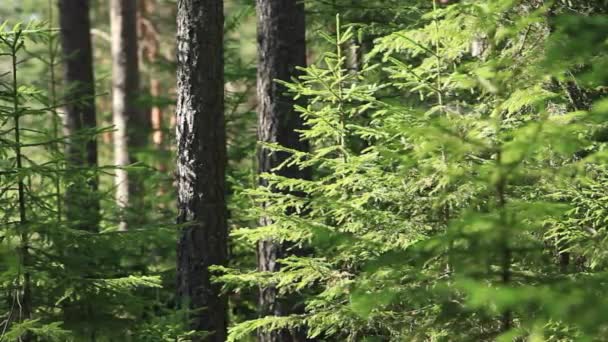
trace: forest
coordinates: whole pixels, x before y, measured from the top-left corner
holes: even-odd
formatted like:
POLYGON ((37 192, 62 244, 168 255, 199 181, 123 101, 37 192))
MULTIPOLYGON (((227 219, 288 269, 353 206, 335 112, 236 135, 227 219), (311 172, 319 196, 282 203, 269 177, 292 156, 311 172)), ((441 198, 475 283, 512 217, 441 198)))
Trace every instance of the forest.
POLYGON ((608 0, 0 0, 0 342, 148 342, 461 341, 608 341, 608 64, 608 0))

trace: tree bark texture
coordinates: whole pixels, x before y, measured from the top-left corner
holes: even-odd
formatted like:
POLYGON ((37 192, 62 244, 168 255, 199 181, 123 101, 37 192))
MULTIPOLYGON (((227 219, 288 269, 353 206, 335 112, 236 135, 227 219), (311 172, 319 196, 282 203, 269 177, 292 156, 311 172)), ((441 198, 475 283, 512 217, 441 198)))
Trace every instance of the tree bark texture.
POLYGON ((178 195, 178 223, 186 225, 182 230, 178 246, 177 283, 178 292, 182 305, 196 311, 190 312, 191 329, 210 332, 205 341, 225 341, 227 321, 227 299, 220 291, 221 285, 211 283, 209 265, 225 265, 227 261, 227 213, 225 198, 226 143, 224 113, 223 42, 223 0, 179 0, 178 4, 177 23, 178 28, 177 39, 177 142, 178 146, 177 169, 178 195))
POLYGON ((129 172, 124 168, 136 161, 135 152, 145 146, 146 139, 145 124, 141 117, 143 115, 136 102, 139 92, 139 77, 137 23, 137 0, 110 0, 110 9, 112 64, 112 104, 114 131, 113 137, 115 166, 117 166, 115 173, 116 199, 117 206, 121 209, 120 230, 126 230, 128 222, 126 216, 135 199, 140 188, 134 174, 129 172))
MULTIPOLYGON (((63 56, 65 89, 64 100, 65 104, 64 130, 68 140, 66 151, 68 166, 77 169, 85 167, 92 168, 97 167, 97 148, 96 135, 92 132, 96 127, 95 90, 92 55, 92 45, 90 33, 91 27, 89 15, 89 0, 59 0, 59 22, 63 56)), ((66 193, 66 215, 69 222, 76 223, 79 228, 89 230, 96 230, 99 222, 99 200, 96 193, 98 186, 98 177, 95 170, 87 173, 79 172, 74 182, 68 185, 66 193)))
MULTIPOLYGON (((294 101, 290 95, 286 94, 286 88, 274 81, 279 80, 289 81, 302 73, 296 67, 306 65, 305 18, 303 2, 292 0, 256 0, 258 53, 257 91, 258 103, 258 139, 263 142, 277 143, 283 146, 303 151, 309 150, 308 143, 300 139, 298 131, 304 128, 303 119, 294 109, 294 101)), ((280 266, 277 260, 285 256, 285 247, 275 241, 263 240, 258 243, 258 267, 260 271, 277 272, 280 266)), ((260 288, 259 297, 259 307, 261 316, 273 315, 280 316, 293 312, 293 307, 277 299, 277 290, 273 287, 260 288)), ((260 173, 270 172, 287 158, 289 154, 272 152, 263 147, 258 150, 258 167, 260 173)), ((266 342, 275 341, 294 341, 303 339, 301 332, 291 332, 283 331, 268 333, 259 331, 257 340, 266 342)), ((294 167, 288 167, 276 172, 280 175, 293 178, 309 178, 308 172, 294 167)), ((268 218, 261 218, 260 225, 267 225, 271 223, 268 218)), ((261 186, 267 186, 266 181, 260 180, 261 186)))

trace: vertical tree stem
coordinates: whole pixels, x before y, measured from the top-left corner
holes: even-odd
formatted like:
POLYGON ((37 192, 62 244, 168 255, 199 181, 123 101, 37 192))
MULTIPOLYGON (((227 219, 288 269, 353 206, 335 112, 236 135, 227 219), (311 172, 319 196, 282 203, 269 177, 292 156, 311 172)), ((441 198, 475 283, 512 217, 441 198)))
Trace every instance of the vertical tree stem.
MULTIPOLYGON (((23 180, 24 175, 22 173, 23 169, 21 145, 20 126, 20 113, 17 74, 17 54, 20 43, 21 32, 16 33, 11 46, 12 69, 13 111, 14 117, 15 147, 16 161, 18 173, 18 193, 19 215, 20 241, 19 252, 23 269, 23 290, 20 301, 19 316, 19 320, 26 320, 31 318, 31 287, 30 274, 28 269, 29 265, 29 236, 26 224, 27 224, 25 194, 25 184, 23 180)), ((23 341, 29 341, 32 337, 28 334, 22 337, 23 341)))
POLYGON ((437 7, 436 0, 433 0, 433 7, 434 17, 433 21, 435 26, 435 48, 436 62, 437 84, 436 86, 437 98, 439 106, 443 107, 442 85, 441 72, 441 62, 439 42, 439 26, 436 14, 437 7))
MULTIPOLYGON (((500 149, 497 153, 496 161, 500 173, 498 181, 496 185, 496 196, 499 212, 502 258, 502 270, 501 278, 503 285, 508 285, 511 280, 511 252, 508 241, 508 225, 506 211, 506 176, 503 171, 502 158, 502 152, 500 149)), ((508 309, 503 312, 501 331, 505 332, 511 329, 512 315, 511 311, 508 309)))
POLYGON ((345 114, 343 110, 343 87, 342 82, 343 78, 342 67, 342 56, 341 39, 342 41, 341 28, 340 15, 336 13, 336 42, 337 66, 338 90, 337 96, 338 98, 338 109, 340 124, 339 141, 338 141, 341 148, 345 164, 347 161, 348 163, 348 158, 346 144, 346 119, 345 114))
MULTIPOLYGON (((49 33, 51 34, 48 45, 50 79, 49 89, 50 93, 50 107, 52 108, 53 120, 53 138, 55 142, 53 145, 53 151, 56 155, 60 155, 59 130, 59 126, 60 118, 57 112, 57 99, 55 71, 55 58, 56 54, 53 45, 55 41, 53 33, 49 33)), ((62 203, 61 180, 59 176, 61 168, 60 164, 56 162, 55 167, 56 173, 54 181, 56 201, 56 206, 57 214, 56 212, 57 221, 61 223, 62 217, 62 203)), ((49 23, 48 25, 51 32, 53 28, 53 0, 48 0, 49 19, 49 23)))

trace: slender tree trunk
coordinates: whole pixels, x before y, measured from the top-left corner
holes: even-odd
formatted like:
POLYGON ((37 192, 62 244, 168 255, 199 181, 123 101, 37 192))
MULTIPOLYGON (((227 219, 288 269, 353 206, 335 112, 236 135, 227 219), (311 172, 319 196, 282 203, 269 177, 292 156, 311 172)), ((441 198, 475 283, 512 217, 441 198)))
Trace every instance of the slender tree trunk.
MULTIPOLYGON (((296 66, 306 66, 305 18, 303 2, 297 1, 269 0, 257 0, 258 40, 258 64, 257 85, 258 107, 258 137, 259 141, 276 143, 297 150, 308 150, 308 143, 301 140, 296 131, 304 127, 302 118, 294 109, 294 101, 289 95, 285 95, 286 89, 275 81, 276 79, 288 81, 300 74, 296 66)), ((258 267, 260 271, 277 272, 280 266, 276 259, 284 257, 284 246, 270 240, 265 240, 258 243, 258 267)), ((292 312, 293 308, 277 299, 276 287, 260 288, 259 297, 260 316, 275 315, 280 316, 292 312)), ((289 156, 284 153, 271 153, 267 148, 262 148, 258 151, 259 173, 269 172, 283 162, 289 156)), ((259 341, 292 341, 304 339, 300 333, 290 333, 286 331, 267 333, 259 331, 258 336, 259 341)), ((309 178, 307 171, 300 170, 296 167, 288 167, 277 172, 284 176, 295 178, 309 178)), ((271 224, 268 218, 261 218, 261 225, 271 224)), ((266 186, 265 181, 261 179, 261 185, 266 186)))
MULTIPOLYGON (((162 123, 163 121, 163 116, 161 108, 157 105, 153 105, 151 109, 151 113, 150 113, 153 132, 153 142, 157 149, 162 149, 164 138, 162 123)), ((159 80, 153 77, 150 81, 150 95, 155 98, 161 97, 161 85, 159 80)), ((161 172, 167 168, 161 164, 160 168, 161 172)))
MULTIPOLYGON (((146 62, 149 72, 149 88, 150 96, 156 100, 160 97, 162 92, 161 83, 156 74, 156 64, 159 53, 159 34, 157 29, 152 20, 152 16, 156 8, 156 4, 154 0, 142 0, 140 3, 141 10, 140 25, 140 39, 142 43, 142 59, 146 62)), ((152 141, 156 149, 162 154, 164 147, 163 112, 160 106, 156 103, 151 106, 149 113, 152 133, 152 141)), ((157 165, 159 171, 164 172, 168 169, 163 159, 157 165)), ((160 188, 159 193, 164 193, 164 189, 160 188)))
POLYGON ((209 265, 225 265, 227 261, 227 212, 225 200, 226 143, 224 113, 223 44, 223 0, 179 0, 177 18, 177 45, 177 85, 178 89, 177 112, 177 133, 178 155, 177 165, 178 199, 178 223, 187 225, 182 231, 178 247, 177 282, 178 296, 185 307, 196 310, 190 313, 191 328, 200 331, 206 331, 211 334, 204 341, 225 341, 227 321, 227 299, 221 292, 220 284, 211 284, 209 265))
MULTIPOLYGON (((16 300, 20 305, 16 315, 9 314, 6 321, 2 323, 7 327, 12 324, 14 319, 18 322, 23 322, 32 318, 32 313, 31 276, 30 272, 31 262, 29 247, 30 235, 28 226, 27 209, 26 205, 27 199, 26 182, 30 180, 27 178, 19 178, 17 185, 17 192, 19 219, 17 228, 20 236, 20 241, 18 249, 16 251, 19 258, 20 265, 18 269, 17 280, 17 286, 13 289, 12 300, 16 300)), ((21 146, 22 140, 21 116, 23 112, 23 108, 20 103, 18 76, 18 53, 19 49, 17 40, 10 44, 10 51, 6 55, 10 56, 11 71, 10 72, 11 82, 10 86, 6 86, 6 94, 10 94, 12 102, 13 129, 16 167, 16 172, 22 172, 24 165, 23 151, 21 146)), ((20 341, 27 342, 33 341, 33 335, 29 332, 24 332, 19 338, 20 341)))
POLYGON ((112 101, 114 130, 114 151, 115 165, 119 168, 115 171, 116 199, 117 204, 121 211, 120 230, 126 230, 128 226, 127 213, 132 206, 139 189, 138 183, 133 174, 123 168, 135 162, 134 152, 145 145, 145 127, 139 126, 141 113, 136 102, 139 92, 138 40, 137 33, 137 0, 110 0, 110 18, 112 42, 112 101))
MULTIPOLYGON (((95 90, 92 56, 92 46, 90 34, 91 27, 89 15, 89 0, 59 0, 59 21, 64 63, 65 101, 65 113, 64 122, 65 132, 69 140, 66 146, 66 151, 68 166, 75 169, 88 168, 95 168, 97 164, 97 148, 96 135, 89 131, 96 129, 95 90)), ((99 200, 96 193, 98 185, 98 177, 96 172, 79 172, 74 181, 68 187, 66 194, 66 216, 69 222, 74 223, 81 229, 96 231, 99 223, 99 200)))
MULTIPOLYGON (((89 0, 59 0, 59 24, 63 58, 65 91, 63 100, 66 104, 64 110, 64 131, 68 141, 66 147, 66 159, 70 177, 65 194, 65 211, 67 221, 76 228, 93 232, 98 231, 100 218, 100 206, 98 192, 98 176, 96 168, 98 163, 96 133, 95 85, 93 69, 93 59, 89 0)), ((82 311, 82 319, 86 321, 90 319, 91 305, 84 303, 86 309, 82 311)), ((64 251, 76 255, 82 255, 77 250, 64 251)), ((94 328, 89 332, 93 337, 96 332, 94 328)), ((64 314, 68 308, 64 308, 64 314)))

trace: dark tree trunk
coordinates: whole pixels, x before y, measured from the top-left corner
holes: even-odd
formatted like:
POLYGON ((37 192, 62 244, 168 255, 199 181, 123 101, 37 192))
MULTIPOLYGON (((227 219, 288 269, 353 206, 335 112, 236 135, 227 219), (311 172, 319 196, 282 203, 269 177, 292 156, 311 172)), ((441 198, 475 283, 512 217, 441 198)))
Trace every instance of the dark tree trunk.
MULTIPOLYGON (((286 88, 274 81, 275 79, 288 81, 300 74, 296 67, 306 65, 305 23, 304 4, 300 1, 270 0, 257 0, 258 42, 258 62, 257 85, 258 107, 258 137, 259 141, 277 143, 286 147, 304 151, 308 150, 308 143, 301 140, 296 130, 304 128, 303 121, 298 113, 294 109, 294 102, 291 96, 286 95, 286 88)), ((285 256, 285 247, 273 241, 265 240, 258 243, 258 267, 260 271, 277 272, 280 267, 276 260, 285 256)), ((260 288, 259 303, 261 316, 274 315, 280 316, 293 312, 293 307, 285 302, 281 302, 274 287, 260 288)), ((259 173, 269 172, 279 165, 289 156, 285 153, 271 153, 267 148, 262 148, 258 151, 259 173)), ((301 333, 281 331, 270 333, 259 332, 258 337, 259 341, 293 341, 302 339, 301 333)), ((289 167, 276 172, 284 176, 294 178, 309 178, 307 171, 300 170, 296 167, 289 167)), ((261 218, 261 225, 266 225, 270 223, 268 218, 261 218)), ((265 182, 261 179, 261 185, 266 186, 265 182)))
POLYGON ((112 43, 112 101, 114 132, 114 153, 115 163, 118 168, 115 172, 116 198, 117 205, 121 210, 120 230, 126 230, 128 221, 128 209, 133 207, 137 194, 141 193, 139 183, 132 172, 128 172, 123 168, 135 162, 135 152, 145 146, 146 136, 145 122, 136 102, 139 92, 138 38, 137 33, 137 0, 110 0, 110 15, 112 43))
POLYGON ((211 334, 204 341, 226 341, 227 301, 219 286, 211 283, 209 265, 225 265, 227 261, 227 211, 225 201, 226 144, 224 114, 223 43, 223 0, 178 0, 177 31, 177 85, 178 89, 177 112, 177 136, 178 152, 177 167, 179 223, 186 225, 181 233, 178 249, 177 280, 178 295, 183 306, 196 310, 190 313, 191 328, 200 331, 206 331, 211 334))
MULTIPOLYGON (((64 96, 65 108, 65 132, 68 137, 66 151, 68 166, 80 170, 84 168, 95 168, 97 164, 97 147, 96 136, 92 132, 96 127, 95 94, 95 85, 93 72, 92 47, 90 32, 89 0, 59 0, 59 21, 64 63, 64 79, 66 91, 64 96)), ((73 183, 69 184, 66 193, 66 215, 69 222, 77 223, 78 228, 95 231, 99 222, 99 200, 96 193, 98 185, 98 177, 95 170, 89 172, 78 172, 73 183)))

